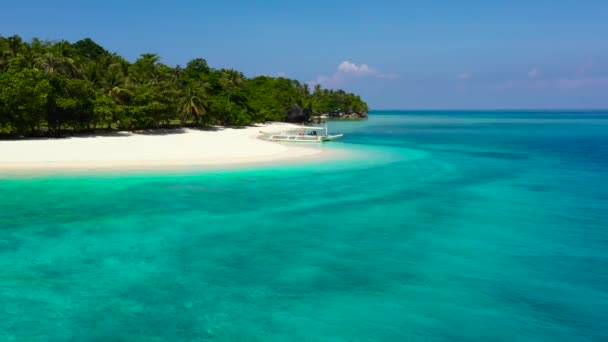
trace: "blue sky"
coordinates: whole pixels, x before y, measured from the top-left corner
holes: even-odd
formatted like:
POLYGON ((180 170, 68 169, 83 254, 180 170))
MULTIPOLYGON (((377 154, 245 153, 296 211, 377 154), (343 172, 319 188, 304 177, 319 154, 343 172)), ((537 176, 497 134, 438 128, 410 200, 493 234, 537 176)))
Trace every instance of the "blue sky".
POLYGON ((320 82, 324 85, 360 93, 374 109, 598 108, 608 107, 608 1, 583 0, 437 1, 272 0, 260 1, 115 1, 16 1, 2 0, 0 16, 0 35, 18 34, 27 39, 34 37, 74 40, 90 37, 108 49, 133 60, 142 52, 160 53, 164 64, 183 65, 192 58, 203 57, 214 67, 233 67, 249 75, 284 75, 305 82, 320 82))

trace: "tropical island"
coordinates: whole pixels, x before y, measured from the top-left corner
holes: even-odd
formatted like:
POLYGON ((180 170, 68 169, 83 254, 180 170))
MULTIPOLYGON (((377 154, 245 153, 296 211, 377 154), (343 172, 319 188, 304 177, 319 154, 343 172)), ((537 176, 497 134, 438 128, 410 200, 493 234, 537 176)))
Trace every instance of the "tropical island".
POLYGON ((202 58, 192 59, 185 67, 164 65, 157 54, 145 53, 133 62, 107 50, 89 38, 72 43, 65 41, 46 41, 35 38, 28 43, 18 36, 0 37, 0 135, 12 138, 35 136, 63 136, 102 130, 132 131, 136 130, 181 127, 204 127, 209 125, 242 126, 270 121, 289 122, 307 122, 314 116, 339 113, 367 115, 368 106, 359 96, 339 90, 324 89, 318 84, 311 90, 307 84, 289 78, 262 76, 247 78, 243 73, 233 69, 214 69, 202 58))
POLYGON ((294 123, 308 122, 317 117, 332 113, 367 114, 368 106, 359 96, 340 90, 324 89, 317 84, 311 91, 309 85, 289 78, 262 76, 248 78, 241 72, 231 69, 214 69, 202 58, 192 59, 185 67, 164 65, 157 54, 145 53, 133 62, 107 50, 88 38, 72 43, 65 41, 52 42, 36 39, 26 42, 18 36, 0 37, 0 152, 0 170, 98 168, 217 165, 269 162, 288 159, 297 160, 327 152, 322 149, 299 146, 288 146, 259 139, 260 130, 280 132, 293 128, 294 123))

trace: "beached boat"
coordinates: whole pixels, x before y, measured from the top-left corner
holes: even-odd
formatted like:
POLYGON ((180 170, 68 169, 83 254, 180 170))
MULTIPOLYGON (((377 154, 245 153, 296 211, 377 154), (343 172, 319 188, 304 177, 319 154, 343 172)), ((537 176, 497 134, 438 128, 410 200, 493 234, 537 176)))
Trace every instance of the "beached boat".
POLYGON ((301 126, 290 130, 278 133, 269 133, 260 131, 260 133, 264 134, 268 140, 274 141, 295 142, 323 142, 335 140, 343 136, 343 134, 338 134, 330 135, 328 132, 327 126, 323 127, 305 126, 301 126))

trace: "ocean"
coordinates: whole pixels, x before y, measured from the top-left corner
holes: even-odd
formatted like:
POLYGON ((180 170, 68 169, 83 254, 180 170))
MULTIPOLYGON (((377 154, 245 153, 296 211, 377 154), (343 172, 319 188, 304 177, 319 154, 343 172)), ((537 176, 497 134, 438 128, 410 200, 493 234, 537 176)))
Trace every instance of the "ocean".
POLYGON ((0 175, 0 341, 607 341, 608 336, 608 112, 528 111, 375 111, 367 121, 330 121, 330 131, 346 133, 342 141, 324 144, 323 148, 350 152, 348 159, 289 165, 264 165, 232 170, 28 175, 0 175))

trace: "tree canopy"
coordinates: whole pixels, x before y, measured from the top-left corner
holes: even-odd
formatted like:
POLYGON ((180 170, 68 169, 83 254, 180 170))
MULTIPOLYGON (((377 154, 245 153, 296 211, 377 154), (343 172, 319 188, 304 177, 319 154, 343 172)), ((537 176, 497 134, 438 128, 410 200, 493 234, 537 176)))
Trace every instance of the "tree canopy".
POLYGON ((231 69, 214 69, 202 58, 192 59, 185 67, 164 65, 157 54, 145 53, 132 63, 120 56, 105 49, 89 38, 72 43, 65 41, 45 41, 35 38, 28 43, 18 36, 6 37, 0 36, 0 135, 60 135, 99 129, 122 129, 131 130, 173 126, 228 125, 245 125, 257 122, 274 121, 305 121, 315 114, 338 112, 351 113, 366 113, 368 106, 359 96, 339 90, 322 89, 318 84, 312 92, 306 84, 289 78, 261 76, 248 78, 241 72, 231 69))

